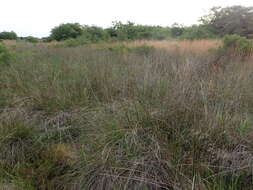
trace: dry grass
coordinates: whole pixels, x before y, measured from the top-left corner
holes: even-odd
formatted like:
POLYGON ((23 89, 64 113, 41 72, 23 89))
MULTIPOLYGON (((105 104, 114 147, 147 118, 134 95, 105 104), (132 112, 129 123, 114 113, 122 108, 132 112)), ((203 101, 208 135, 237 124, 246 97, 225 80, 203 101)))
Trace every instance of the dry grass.
POLYGON ((147 45, 152 46, 156 48, 159 48, 164 49, 169 51, 178 50, 184 52, 184 53, 193 52, 199 53, 206 52, 211 49, 214 49, 220 46, 221 45, 221 41, 219 40, 192 40, 194 41, 188 40, 180 40, 178 41, 136 41, 128 43, 127 44, 131 46, 136 46, 147 45))
MULTIPOLYGON (((101 48, 101 47, 105 48, 112 47, 116 45, 125 45, 129 47, 137 47, 145 45, 170 51, 179 51, 183 53, 203 53, 207 52, 211 49, 214 49, 218 47, 222 44, 221 40, 215 40, 204 39, 202 40, 151 40, 140 40, 129 42, 102 42, 97 44, 93 44, 85 45, 94 48, 101 48)), ((64 43, 62 42, 52 41, 54 42, 42 43, 36 43, 42 46, 58 46, 64 43)), ((16 41, 12 40, 5 40, 4 43, 8 46, 20 45, 20 41, 18 44, 16 41)), ((22 42, 25 44, 30 44, 27 42, 22 42)))
POLYGON ((0 87, 0 184, 9 184, 18 185, 23 190, 80 190, 84 189, 95 190, 119 189, 148 190, 186 190, 191 189, 206 190, 249 190, 253 189, 252 172, 253 150, 252 136, 253 112, 253 80, 252 76, 253 66, 250 62, 226 62, 221 70, 214 73, 211 66, 215 54, 207 49, 215 47, 220 41, 185 41, 181 42, 133 42, 128 44, 137 47, 145 43, 153 43, 156 48, 143 53, 138 49, 122 53, 104 48, 97 49, 84 46, 73 48, 23 44, 16 44, 17 59, 8 66, 3 67, 0 71, 0 81, 5 84, 0 87), (175 48, 178 44, 181 49, 175 48))
POLYGON ((130 42, 119 42, 105 43, 95 44, 91 46, 96 48, 99 47, 112 47, 118 45, 122 45, 122 44, 128 47, 137 47, 146 45, 148 46, 152 46, 156 48, 163 49, 169 51, 179 51, 183 53, 205 53, 212 49, 218 48, 221 44, 222 46, 222 41, 220 40, 214 40, 205 39, 201 40, 152 40, 142 40, 130 42))

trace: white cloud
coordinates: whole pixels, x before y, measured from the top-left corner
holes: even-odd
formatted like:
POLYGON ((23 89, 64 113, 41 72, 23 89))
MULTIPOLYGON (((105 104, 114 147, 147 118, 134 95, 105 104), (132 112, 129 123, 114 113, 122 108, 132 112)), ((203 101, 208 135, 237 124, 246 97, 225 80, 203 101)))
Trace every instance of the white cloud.
POLYGON ((126 22, 127 20, 140 24, 160 25, 167 26, 172 24, 175 22, 187 25, 197 23, 199 17, 207 13, 208 9, 214 6, 223 6, 238 5, 253 6, 252 0, 200 0, 194 0, 190 1, 184 0, 131 0, 124 1, 116 0, 109 0, 105 1, 101 0, 45 0, 41 1, 37 0, 2 0, 1 4, 0 19, 1 17, 0 27, 0 31, 6 30, 7 31, 13 30, 20 36, 26 36, 31 35, 40 37, 49 35, 51 29, 61 23, 72 22, 78 22, 81 24, 96 25, 106 27, 111 25, 111 22, 116 20, 126 22))

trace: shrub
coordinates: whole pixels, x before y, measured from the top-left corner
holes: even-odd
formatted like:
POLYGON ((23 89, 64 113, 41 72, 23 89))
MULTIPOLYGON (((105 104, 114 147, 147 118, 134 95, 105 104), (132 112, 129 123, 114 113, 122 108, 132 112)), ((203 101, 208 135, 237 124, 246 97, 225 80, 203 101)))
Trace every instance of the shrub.
POLYGON ((180 36, 184 33, 184 29, 185 30, 183 26, 181 26, 176 23, 174 24, 173 24, 170 31, 171 31, 171 35, 172 37, 176 37, 180 36))
POLYGON ((95 26, 84 26, 83 34, 82 35, 82 39, 86 38, 86 41, 95 42, 104 41, 109 39, 110 37, 109 35, 103 28, 95 26))
POLYGON ((112 34, 116 33, 115 34, 116 39, 117 37, 117 40, 125 40, 134 39, 136 36, 136 32, 134 23, 128 21, 126 24, 121 23, 116 21, 117 22, 113 22, 113 27, 111 29, 112 34))
POLYGON ((0 65, 4 64, 8 64, 10 61, 12 57, 12 55, 8 49, 2 44, 0 42, 0 65))
POLYGON ((39 41, 39 39, 35 37, 31 36, 29 36, 24 39, 28 42, 34 43, 38 43, 39 41))
POLYGON ((82 34, 83 30, 82 26, 80 24, 76 23, 68 23, 66 24, 62 24, 52 29, 51 34, 51 38, 55 40, 60 41, 65 40, 71 38, 76 38, 82 34))
POLYGON ((90 42, 86 37, 82 35, 82 36, 79 37, 75 39, 73 38, 69 39, 64 42, 63 46, 71 47, 75 47, 83 45, 90 43, 90 42))
POLYGON ((84 26, 82 35, 81 35, 76 38, 67 39, 63 45, 69 47, 74 47, 91 43, 95 43, 103 41, 109 40, 110 38, 109 34, 102 28, 95 26, 84 26))
POLYGON ((223 38, 222 45, 216 49, 212 49, 213 52, 215 56, 214 55, 214 60, 211 62, 216 66, 214 67, 224 68, 224 66, 226 66, 228 62, 235 61, 245 61, 252 55, 253 45, 252 41, 247 39, 246 37, 242 37, 238 35, 234 34, 235 35, 227 35, 223 38))
POLYGON ((205 24, 209 25, 216 33, 221 35, 232 34, 236 34, 250 38, 252 37, 253 30, 251 26, 252 25, 253 13, 253 7, 247 7, 235 5, 236 6, 224 7, 225 8, 218 7, 214 7, 211 9, 209 14, 201 18, 201 21, 205 24))
POLYGON ((131 22, 126 22, 128 23, 124 24, 120 22, 114 22, 112 27, 111 28, 107 28, 106 30, 108 34, 112 39, 121 40, 128 40, 147 39, 165 39, 169 37, 170 37, 170 30, 166 27, 155 26, 137 25, 131 22))
POLYGON ((242 37, 238 35, 234 34, 235 35, 227 35, 224 37, 223 44, 223 49, 224 49, 230 53, 236 56, 238 56, 244 59, 245 58, 249 57, 252 53, 253 44, 251 40, 246 39, 246 37, 242 37))
POLYGON ((182 38, 185 39, 191 40, 200 39, 205 39, 214 38, 218 36, 216 35, 215 35, 209 27, 210 26, 204 25, 193 25, 189 27, 186 27, 182 35, 182 38))
POLYGON ((17 38, 17 34, 14 32, 13 31, 9 32, 3 31, 5 32, 1 32, 0 35, 0 39, 7 40, 16 40, 17 38))
POLYGON ((48 37, 46 37, 42 38, 42 41, 45 42, 52 42, 54 39, 50 36, 48 37))

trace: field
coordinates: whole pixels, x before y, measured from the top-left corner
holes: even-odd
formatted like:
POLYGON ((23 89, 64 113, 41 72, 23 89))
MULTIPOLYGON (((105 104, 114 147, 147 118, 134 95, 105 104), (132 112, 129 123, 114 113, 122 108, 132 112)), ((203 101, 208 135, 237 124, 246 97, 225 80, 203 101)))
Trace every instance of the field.
POLYGON ((253 66, 251 57, 244 59, 234 56, 217 60, 217 48, 223 43, 219 40, 199 40, 197 41, 141 41, 118 43, 105 43, 74 47, 67 47, 57 44, 13 42, 5 42, 14 54, 13 59, 9 64, 0 65, 0 189, 14 190, 158 190, 253 190, 253 126, 253 66))

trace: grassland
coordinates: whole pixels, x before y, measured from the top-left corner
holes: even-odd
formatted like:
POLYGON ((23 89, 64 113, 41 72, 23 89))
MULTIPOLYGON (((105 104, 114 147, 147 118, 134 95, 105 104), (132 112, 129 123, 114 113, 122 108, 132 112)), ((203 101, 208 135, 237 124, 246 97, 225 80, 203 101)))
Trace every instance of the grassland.
POLYGON ((15 58, 9 65, 1 65, 0 76, 0 189, 16 190, 156 190, 253 190, 253 122, 253 67, 251 58, 243 61, 239 58, 225 59, 218 63, 215 49, 222 43, 215 40, 204 40, 202 41, 141 41, 119 44, 97 44, 70 48, 53 44, 7 43, 15 54, 15 58))

